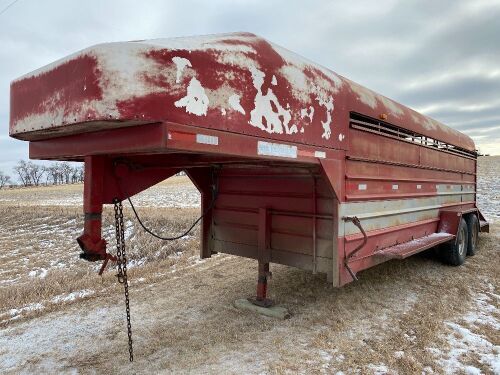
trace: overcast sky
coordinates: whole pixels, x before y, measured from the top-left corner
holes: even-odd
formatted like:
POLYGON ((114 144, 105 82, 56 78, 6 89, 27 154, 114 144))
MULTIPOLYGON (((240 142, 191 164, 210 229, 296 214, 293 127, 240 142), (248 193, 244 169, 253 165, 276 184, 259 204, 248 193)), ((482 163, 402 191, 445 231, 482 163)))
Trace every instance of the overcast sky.
MULTIPOLYGON (((90 45, 103 42, 169 37, 238 31, 253 32, 325 66, 342 75, 470 135, 483 153, 500 154, 500 0, 473 0, 467 1, 447 0, 413 0, 281 1, 231 1, 227 0, 137 1, 18 0, 0 18, 0 169, 9 174, 15 161, 28 156, 27 143, 8 138, 9 84, 12 79, 90 45)), ((0 0, 0 10, 8 6, 13 0, 0 0)))

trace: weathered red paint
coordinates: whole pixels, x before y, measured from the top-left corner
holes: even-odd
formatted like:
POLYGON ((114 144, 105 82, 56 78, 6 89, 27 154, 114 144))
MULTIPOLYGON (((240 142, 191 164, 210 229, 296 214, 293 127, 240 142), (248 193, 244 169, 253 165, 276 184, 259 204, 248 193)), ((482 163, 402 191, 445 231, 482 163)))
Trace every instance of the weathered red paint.
POLYGON ((427 238, 430 234, 442 231, 453 237, 453 227, 447 232, 443 226, 450 212, 478 213, 483 229, 487 224, 475 207, 476 155, 470 138, 251 34, 204 37, 195 43, 187 39, 162 42, 129 42, 92 47, 54 65, 15 81, 11 87, 11 136, 30 141, 30 158, 85 161, 86 169, 84 198, 85 226, 80 242, 85 252, 100 258, 106 257, 99 218, 103 205, 135 194, 184 169, 202 194, 202 211, 212 208, 202 220, 200 255, 205 258, 216 252, 225 252, 259 260, 261 273, 257 297, 265 300, 266 284, 263 278, 268 262, 280 263, 326 274, 336 287, 353 280, 347 267, 356 273, 391 258, 402 258, 447 239, 446 235, 427 238), (367 234, 366 244, 357 251, 364 237, 344 218, 357 215, 367 234), (180 104, 193 84, 203 94, 194 95, 192 111, 180 104), (269 106, 262 117, 262 127, 251 125, 252 116, 267 99, 269 106), (282 125, 282 132, 269 132, 272 121, 282 125), (238 106, 230 105, 229 97, 238 95, 238 106), (174 61, 185 58, 183 71, 174 61), (288 133, 285 124, 285 116, 290 116, 288 133), (218 197, 212 207, 214 190, 218 197))
MULTIPOLYGON (((15 133, 15 124, 20 120, 31 116, 49 111, 62 111, 62 117, 74 123, 75 118, 68 118, 78 112, 78 121, 82 121, 95 119, 95 112, 91 110, 84 112, 79 111, 83 102, 89 102, 102 99, 102 90, 99 84, 101 77, 97 59, 87 55, 83 55, 62 63, 47 71, 39 74, 31 75, 13 82, 11 86, 10 131, 15 133)), ((30 131, 35 129, 26 129, 30 131)))

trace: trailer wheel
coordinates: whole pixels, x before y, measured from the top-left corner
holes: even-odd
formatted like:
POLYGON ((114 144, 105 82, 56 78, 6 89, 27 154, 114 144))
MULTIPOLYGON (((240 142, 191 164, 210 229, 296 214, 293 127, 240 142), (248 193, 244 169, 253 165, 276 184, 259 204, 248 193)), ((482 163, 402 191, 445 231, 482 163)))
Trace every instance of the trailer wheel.
POLYGON ((468 237, 467 256, 471 256, 475 255, 477 251, 479 228, 479 222, 475 214, 469 214, 466 218, 468 233, 468 237))
POLYGON ((441 253, 441 257, 444 263, 454 266, 458 266, 463 264, 465 260, 467 254, 468 244, 468 231, 467 224, 462 217, 459 224, 457 236, 455 240, 449 243, 444 244, 440 252, 441 253))

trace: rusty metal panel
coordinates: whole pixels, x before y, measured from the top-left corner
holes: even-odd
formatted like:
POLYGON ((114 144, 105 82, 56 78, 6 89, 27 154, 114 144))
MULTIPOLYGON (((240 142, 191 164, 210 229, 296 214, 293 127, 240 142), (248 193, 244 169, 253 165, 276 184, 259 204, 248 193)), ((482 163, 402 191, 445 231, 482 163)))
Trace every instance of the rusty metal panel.
MULTIPOLYGON (((318 264, 332 258, 334 239, 332 235, 333 209, 332 194, 317 171, 297 168, 272 168, 228 167, 222 170, 219 175, 219 195, 214 210, 213 234, 214 248, 224 252, 237 253, 242 249, 246 256, 257 258, 259 225, 259 209, 265 208, 268 216, 270 256, 276 258, 276 254, 280 254, 281 261, 288 264, 283 256, 288 253, 295 264, 305 269, 315 269, 311 265, 315 259, 317 270, 326 269, 324 264, 318 264), (227 250, 231 242, 235 249, 227 250)), ((331 266, 331 260, 327 263, 331 266)))

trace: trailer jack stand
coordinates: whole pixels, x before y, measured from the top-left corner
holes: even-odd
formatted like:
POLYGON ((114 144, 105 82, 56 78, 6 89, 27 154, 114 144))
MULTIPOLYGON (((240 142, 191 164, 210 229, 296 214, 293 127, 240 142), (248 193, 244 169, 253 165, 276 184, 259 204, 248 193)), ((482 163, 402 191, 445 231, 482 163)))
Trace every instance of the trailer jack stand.
POLYGON ((267 284, 268 278, 272 278, 272 274, 269 270, 269 263, 264 263, 259 261, 258 270, 258 277, 257 290, 256 297, 247 299, 252 303, 257 306, 268 308, 274 305, 274 301, 267 298, 267 284))
POLYGON ((253 312, 270 317, 281 319, 287 319, 291 317, 290 313, 286 308, 279 306, 275 306, 273 300, 267 298, 267 281, 272 275, 269 269, 269 263, 259 262, 259 274, 257 288, 257 294, 255 298, 239 299, 234 302, 235 307, 253 312))

